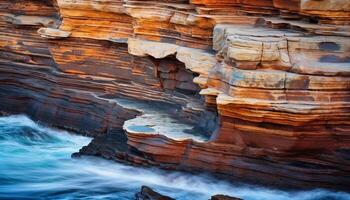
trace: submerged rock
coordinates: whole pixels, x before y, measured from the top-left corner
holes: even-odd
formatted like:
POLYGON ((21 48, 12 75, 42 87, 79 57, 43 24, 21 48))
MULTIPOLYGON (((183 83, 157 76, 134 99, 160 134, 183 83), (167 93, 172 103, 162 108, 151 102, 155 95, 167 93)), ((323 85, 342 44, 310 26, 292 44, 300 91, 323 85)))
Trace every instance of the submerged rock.
POLYGON ((156 192, 150 188, 146 186, 142 186, 141 189, 141 191, 135 194, 135 200, 176 200, 172 198, 171 197, 165 196, 161 194, 156 192))
MULTIPOLYGON (((141 191, 135 194, 135 200, 176 200, 172 198, 167 196, 166 196, 154 191, 154 190, 147 186, 142 186, 141 189, 141 191)), ((244 200, 239 198, 229 196, 227 195, 221 195, 220 194, 212 196, 210 200, 244 200)))
POLYGON ((213 196, 212 196, 210 200, 244 200, 239 198, 238 198, 225 195, 215 195, 213 196))

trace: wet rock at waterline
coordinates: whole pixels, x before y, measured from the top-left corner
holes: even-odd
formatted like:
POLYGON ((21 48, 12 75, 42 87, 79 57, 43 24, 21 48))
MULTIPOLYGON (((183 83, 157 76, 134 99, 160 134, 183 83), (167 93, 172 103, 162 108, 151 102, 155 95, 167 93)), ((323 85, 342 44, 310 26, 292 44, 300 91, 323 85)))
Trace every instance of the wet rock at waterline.
MULTIPOLYGON (((141 186, 141 191, 135 194, 135 200, 176 200, 170 197, 166 196, 165 196, 153 190, 149 187, 145 186, 141 186)), ((226 195, 215 195, 211 197, 210 200, 241 200, 243 199, 233 197, 226 195)))
POLYGON ((148 185, 165 195, 170 196, 180 200, 192 200, 192 197, 199 200, 206 200, 216 191, 227 193, 235 187, 224 182, 207 177, 195 176, 187 174, 160 171, 155 169, 148 169, 138 168, 109 161, 95 157, 81 157, 77 159, 71 159, 70 155, 89 143, 92 138, 82 136, 65 131, 46 127, 33 121, 24 115, 0 116, 0 199, 26 199, 31 200, 46 199, 69 200, 83 199, 130 200, 134 198, 136 192, 140 190, 141 185, 148 185), (211 182, 217 182, 219 187, 212 188, 211 182), (198 185, 194 189, 191 184, 198 185), (209 179, 210 182, 204 182, 209 179))
POLYGON ((210 200, 244 200, 239 198, 238 198, 225 195, 215 195, 213 196, 212 196, 210 200))
POLYGON ((160 194, 156 192, 150 188, 146 186, 142 186, 141 189, 141 191, 135 194, 135 200, 174 200, 173 198, 166 196, 160 194))

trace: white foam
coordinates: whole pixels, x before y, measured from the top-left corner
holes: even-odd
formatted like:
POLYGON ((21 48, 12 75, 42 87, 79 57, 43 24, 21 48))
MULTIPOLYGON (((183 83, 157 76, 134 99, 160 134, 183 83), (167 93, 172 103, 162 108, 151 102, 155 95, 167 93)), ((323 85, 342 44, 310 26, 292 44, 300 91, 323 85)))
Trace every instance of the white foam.
POLYGON ((149 105, 147 103, 139 102, 123 99, 114 99, 120 105, 127 108, 138 110, 143 112, 143 114, 133 119, 125 121, 123 128, 127 130, 128 126, 144 126, 149 127, 154 129, 155 131, 150 133, 164 135, 170 138, 175 140, 179 140, 192 139, 198 141, 205 141, 209 139, 201 135, 195 135, 185 132, 194 128, 193 126, 185 123, 183 123, 178 120, 174 118, 163 110, 149 105))
POLYGON ((350 194, 342 192, 334 192, 319 189, 307 191, 300 191, 294 192, 271 189, 249 185, 242 185, 231 183, 205 175, 192 175, 184 173, 164 171, 152 168, 139 168, 101 159, 88 157, 80 159, 70 159, 70 154, 77 151, 82 145, 86 145, 91 139, 67 133, 69 132, 46 128, 37 124, 25 116, 11 116, 7 117, 0 117, 0 125, 28 126, 56 136, 60 139, 58 143, 52 143, 42 144, 35 146, 26 146, 10 141, 0 141, 0 178, 10 177, 12 181, 17 180, 17 184, 2 184, 0 181, 0 196, 4 195, 53 194, 59 191, 73 191, 62 197, 54 199, 74 199, 78 196, 87 196, 91 199, 105 198, 109 197, 116 199, 130 199, 131 196, 140 189, 141 185, 147 185, 160 192, 178 199, 179 200, 207 200, 211 195, 218 194, 224 194, 238 197, 248 200, 316 200, 328 197, 328 199, 350 200, 350 194))

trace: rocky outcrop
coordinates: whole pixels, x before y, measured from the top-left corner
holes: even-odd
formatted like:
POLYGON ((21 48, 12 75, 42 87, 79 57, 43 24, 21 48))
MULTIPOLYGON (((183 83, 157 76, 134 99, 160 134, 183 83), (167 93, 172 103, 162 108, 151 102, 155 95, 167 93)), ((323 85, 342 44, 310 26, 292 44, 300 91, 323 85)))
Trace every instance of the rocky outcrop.
POLYGON ((349 190, 350 162, 348 155, 350 151, 350 33, 349 2, 332 0, 317 1, 313 0, 294 1, 276 0, 253 1, 177 0, 142 1, 90 0, 5 0, 0 3, 0 110, 10 113, 25 113, 36 119, 48 124, 95 136, 91 144, 81 150, 80 154, 96 155, 123 162, 144 165, 150 165, 168 169, 210 172, 230 178, 257 183, 294 187, 329 187, 349 190), (139 104, 131 104, 124 99, 130 99, 139 104), (148 102, 149 108, 140 102, 148 102))
MULTIPOLYGON (((91 39, 75 38, 73 33, 61 30, 51 23, 41 24, 44 18, 59 24, 60 17, 54 2, 50 3, 45 1, 23 1, 27 7, 23 8, 20 2, 13 4, 9 2, 2 2, 0 7, 3 18, 20 13, 22 21, 31 21, 31 23, 17 23, 7 20, 1 21, 1 30, 2 34, 0 38, 1 48, 0 60, 1 66, 1 110, 11 113, 25 113, 38 120, 51 125, 74 130, 91 135, 102 134, 108 132, 107 130, 117 128, 121 129, 124 121, 135 116, 135 112, 128 110, 124 110, 115 103, 101 97, 107 95, 122 96, 146 100, 154 100, 179 105, 185 105, 189 102, 199 101, 194 94, 199 89, 191 80, 194 75, 185 69, 182 63, 175 59, 157 60, 133 56, 128 53, 127 44, 91 39), (34 9, 39 6, 50 7, 47 12, 39 13, 39 17, 29 9, 34 9)), ((201 115, 200 112, 191 113, 183 115, 201 115)))
POLYGON ((146 186, 142 186, 141 189, 141 191, 135 194, 135 200, 174 200, 173 198, 166 196, 160 194, 156 192, 150 188, 146 186))
MULTIPOLYGON (((156 192, 149 187, 145 186, 141 186, 141 191, 135 194, 135 200, 174 200, 173 198, 166 196, 156 192)), ((213 195, 210 200, 242 200, 239 198, 231 197, 226 195, 213 195)))
POLYGON ((226 195, 215 195, 211 197, 211 200, 241 200, 243 199, 228 196, 226 195))

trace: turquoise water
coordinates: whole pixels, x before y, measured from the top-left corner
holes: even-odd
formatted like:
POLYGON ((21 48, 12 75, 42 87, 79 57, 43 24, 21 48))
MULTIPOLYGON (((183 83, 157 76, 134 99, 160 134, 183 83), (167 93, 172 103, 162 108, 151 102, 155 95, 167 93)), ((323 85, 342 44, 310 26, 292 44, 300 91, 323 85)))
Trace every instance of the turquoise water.
POLYGON ((154 133, 155 131, 154 129, 149 127, 145 126, 132 125, 127 127, 128 131, 143 133, 154 133))
POLYGON ((180 200, 204 200, 217 193, 227 194, 243 198, 247 200, 285 200, 289 199, 306 200, 329 200, 334 199, 345 200, 350 199, 350 193, 336 193, 324 190, 317 190, 298 192, 288 192, 244 185, 235 185, 203 175, 198 176, 181 173, 173 173, 152 169, 137 168, 95 158, 71 159, 71 154, 90 142, 91 138, 74 135, 69 133, 40 126, 24 116, 10 116, 8 117, 0 117, 0 199, 121 199, 133 199, 135 192, 139 191, 141 185, 147 185, 162 193, 176 198, 180 200))

